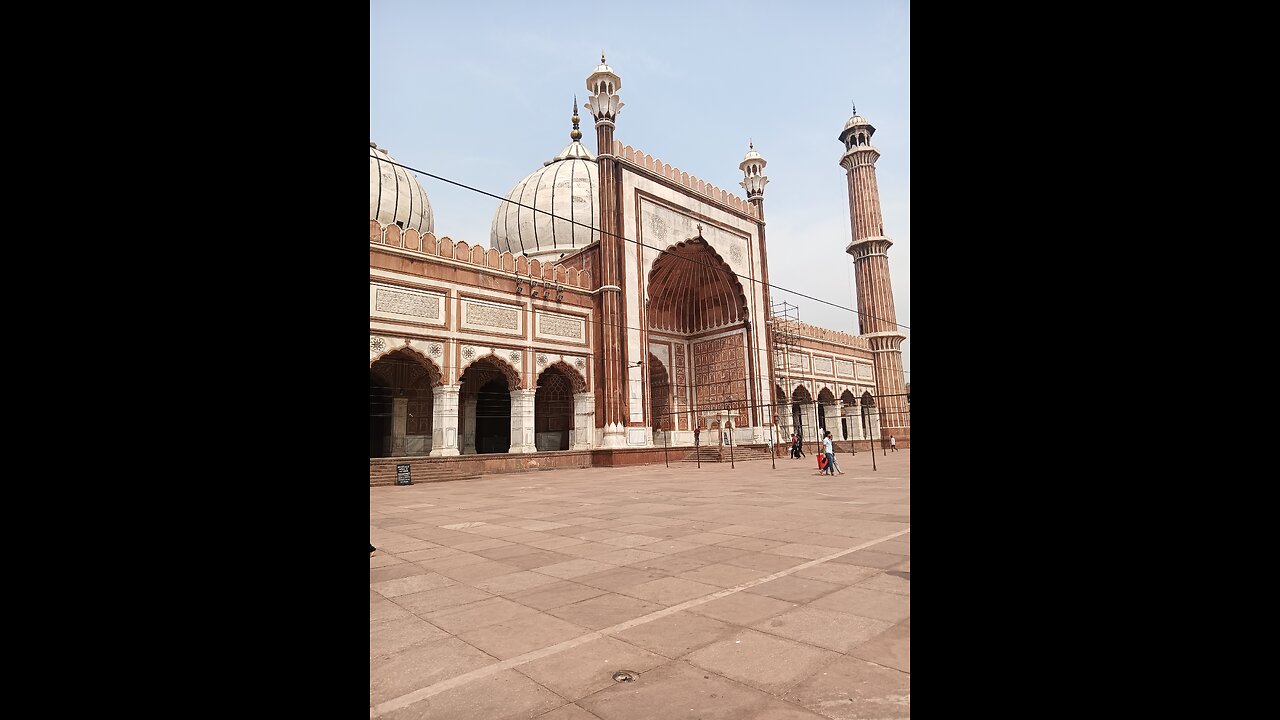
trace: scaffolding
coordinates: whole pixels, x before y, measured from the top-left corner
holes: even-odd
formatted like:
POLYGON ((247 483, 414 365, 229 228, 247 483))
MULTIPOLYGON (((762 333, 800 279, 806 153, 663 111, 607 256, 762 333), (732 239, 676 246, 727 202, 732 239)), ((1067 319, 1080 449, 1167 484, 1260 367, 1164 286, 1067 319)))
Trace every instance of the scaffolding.
MULTIPOLYGON (((802 442, 818 441, 816 415, 816 397, 810 397, 813 405, 812 413, 806 418, 807 409, 795 401, 792 394, 800 380, 811 379, 812 367, 807 374, 799 361, 802 356, 798 352, 801 346, 800 317, 798 306, 784 301, 770 304, 770 323, 774 352, 774 366, 777 382, 784 390, 785 396, 781 401, 775 397, 776 406, 774 416, 777 420, 784 439, 789 437, 791 432, 799 432, 802 442)), ((769 392, 776 395, 776 387, 769 392)))

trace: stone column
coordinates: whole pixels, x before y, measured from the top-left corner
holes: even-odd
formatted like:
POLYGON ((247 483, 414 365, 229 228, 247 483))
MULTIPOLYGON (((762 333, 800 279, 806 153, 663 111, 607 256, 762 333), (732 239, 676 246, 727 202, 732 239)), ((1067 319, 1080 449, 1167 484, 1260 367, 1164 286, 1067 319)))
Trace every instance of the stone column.
POLYGON ((511 391, 510 432, 510 446, 509 453, 533 453, 537 452, 534 433, 535 429, 535 401, 536 389, 524 389, 511 391))
POLYGON ((570 450, 590 450, 592 446, 594 423, 593 424, 595 402, 594 393, 584 392, 574 394, 574 423, 570 450))
POLYGON ((474 395, 462 400, 461 429, 463 440, 462 454, 476 454, 475 440, 478 397, 474 395))
POLYGON ((405 439, 407 427, 407 411, 408 397, 394 397, 393 402, 392 445, 392 457, 404 456, 405 452, 405 439))
POLYGON ((443 385, 433 388, 433 424, 431 456, 459 456, 457 439, 459 422, 458 414, 460 385, 443 385))

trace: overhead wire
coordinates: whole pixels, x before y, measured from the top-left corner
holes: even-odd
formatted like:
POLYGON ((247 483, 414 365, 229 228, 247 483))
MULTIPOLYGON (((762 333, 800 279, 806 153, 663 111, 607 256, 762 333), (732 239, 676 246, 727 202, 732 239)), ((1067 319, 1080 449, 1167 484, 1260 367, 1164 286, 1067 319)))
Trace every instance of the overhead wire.
MULTIPOLYGON (((555 219, 583 227, 606 236, 614 237, 630 243, 689 261, 720 272, 725 270, 693 258, 606 231, 591 225, 557 215, 549 211, 524 204, 444 177, 391 160, 374 155, 369 156, 380 161, 401 167, 407 170, 478 193, 485 195, 506 203, 548 215, 555 219)), ((910 330, 909 326, 872 315, 794 290, 741 275, 729 268, 728 273, 740 279, 811 300, 864 317, 892 324, 898 327, 910 330)))

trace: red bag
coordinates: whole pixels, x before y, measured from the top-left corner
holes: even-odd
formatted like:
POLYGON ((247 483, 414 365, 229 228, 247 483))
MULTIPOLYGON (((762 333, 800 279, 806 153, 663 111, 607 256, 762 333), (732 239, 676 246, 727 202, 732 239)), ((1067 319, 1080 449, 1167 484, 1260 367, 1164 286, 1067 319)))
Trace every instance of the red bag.
POLYGON ((825 453, 818 453, 817 456, 818 464, 818 468, 821 470, 826 468, 827 462, 827 457, 825 453))

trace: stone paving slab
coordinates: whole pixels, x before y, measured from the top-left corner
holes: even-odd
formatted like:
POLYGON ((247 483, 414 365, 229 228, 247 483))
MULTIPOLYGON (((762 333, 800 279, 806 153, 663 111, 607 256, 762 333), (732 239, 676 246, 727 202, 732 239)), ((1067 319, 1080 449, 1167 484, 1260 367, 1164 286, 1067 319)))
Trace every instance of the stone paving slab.
POLYGON ((422 617, 431 613, 477 602, 495 597, 489 593, 466 585, 454 585, 449 587, 410 594, 396 596, 394 605, 404 609, 413 614, 422 617))
POLYGON ((845 657, 837 660, 812 677, 789 690, 783 697, 823 716, 835 720, 885 720, 910 717, 910 674, 854 658, 845 657))
POLYGON ((752 627, 759 631, 795 640, 818 647, 845 653, 892 627, 892 623, 851 614, 823 609, 809 605, 782 614, 756 624, 752 627))
POLYGON ((560 581, 512 594, 508 598, 521 604, 540 610, 546 610, 575 603, 605 594, 606 590, 570 581, 560 581))
POLYGON ((850 651, 850 655, 876 663, 880 665, 897 669, 910 674, 910 627, 906 624, 898 624, 850 651))
POLYGON ((371 704, 382 702, 478 668, 498 662, 495 658, 456 638, 449 638, 413 646, 396 653, 371 659, 371 704))
POLYGON ((692 653, 685 658, 687 662, 756 688, 778 694, 812 675, 821 667, 839 657, 838 653, 752 630, 744 630, 692 653))
POLYGON ((680 658, 695 650, 739 631, 738 627, 712 618, 683 611, 619 632, 616 637, 637 646, 672 659, 680 658))
POLYGON ((609 627, 662 609, 662 605, 615 593, 608 593, 598 597, 553 609, 547 612, 562 619, 597 630, 609 627))
POLYGON ((600 720, 599 717, 589 712, 574 704, 567 704, 557 709, 545 714, 537 716, 536 720, 600 720))
POLYGON ((614 685, 613 673, 624 670, 641 673, 668 662, 668 658, 653 653, 615 638, 603 637, 574 648, 572 652, 561 653, 520 665, 519 671, 567 700, 575 701, 614 685))
POLYGON ((589 629, 569 623, 545 613, 528 614, 495 623, 491 623, 475 629, 458 633, 457 637, 493 656, 504 660, 534 650, 551 646, 589 633, 589 629))
POLYGON ((390 720, 460 720, 471 718, 478 720, 514 720, 534 717, 564 704, 563 698, 513 670, 507 670, 489 677, 479 679, 394 711, 384 716, 390 720))
POLYGON ((910 581, 909 452, 878 458, 878 472, 862 453, 843 461, 845 477, 816 477, 810 468, 765 461, 729 466, 580 469, 487 476, 468 481, 370 488, 370 538, 379 551, 370 561, 370 717, 470 720, 639 720, 674 719, 793 720, 910 717, 910 581), (614 668, 634 671, 634 682, 614 682, 614 668))

